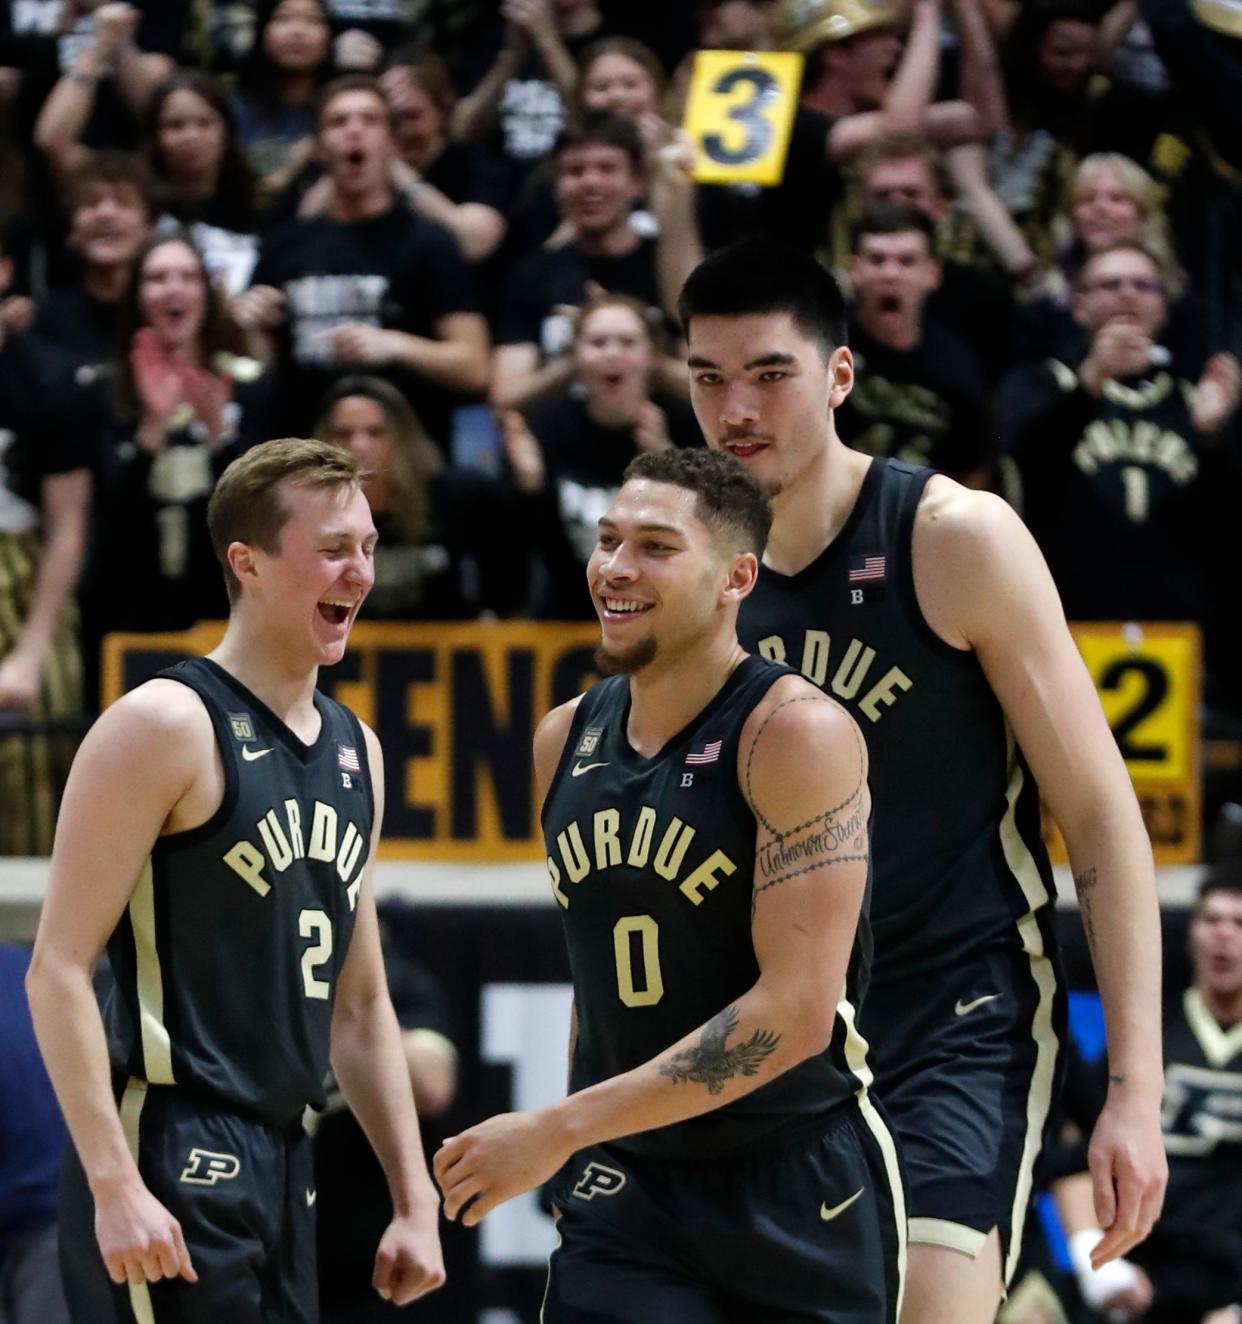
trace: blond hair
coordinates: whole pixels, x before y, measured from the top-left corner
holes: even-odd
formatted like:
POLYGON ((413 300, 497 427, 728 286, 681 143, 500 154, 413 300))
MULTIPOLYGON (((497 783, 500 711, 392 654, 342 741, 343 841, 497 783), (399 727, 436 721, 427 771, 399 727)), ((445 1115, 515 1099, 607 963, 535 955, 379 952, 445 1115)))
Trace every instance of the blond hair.
POLYGON ((266 442, 249 450, 226 468, 209 499, 207 518, 213 549, 222 567, 230 602, 237 602, 241 587, 228 561, 228 547, 234 542, 242 542, 272 555, 279 549, 280 535, 290 516, 278 490, 283 483, 314 490, 359 487, 366 475, 360 461, 347 450, 318 440, 289 438, 266 442))

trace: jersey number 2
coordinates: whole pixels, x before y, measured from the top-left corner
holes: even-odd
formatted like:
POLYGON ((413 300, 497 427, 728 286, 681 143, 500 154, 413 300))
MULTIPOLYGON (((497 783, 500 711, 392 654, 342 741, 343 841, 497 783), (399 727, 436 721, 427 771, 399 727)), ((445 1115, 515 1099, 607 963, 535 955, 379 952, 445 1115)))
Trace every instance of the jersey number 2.
POLYGON ((331 921, 325 912, 315 909, 304 909, 299 914, 298 925, 300 937, 318 939, 302 953, 301 970, 306 998, 328 1000, 330 993, 330 985, 328 981, 316 977, 315 968, 325 963, 331 958, 333 943, 331 921))
POLYGON ((650 915, 623 917, 614 927, 614 946, 619 998, 628 1007, 639 1007, 655 1005, 662 999, 664 990, 659 958, 659 942, 658 925, 650 915), (638 945, 641 967, 636 979, 634 947, 638 945))

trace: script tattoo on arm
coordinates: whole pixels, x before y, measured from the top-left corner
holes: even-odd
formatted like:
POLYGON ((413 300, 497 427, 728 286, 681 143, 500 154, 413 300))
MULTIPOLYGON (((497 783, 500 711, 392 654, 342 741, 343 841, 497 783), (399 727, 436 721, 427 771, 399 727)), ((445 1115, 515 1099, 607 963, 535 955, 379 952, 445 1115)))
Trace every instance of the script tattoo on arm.
MULTIPOLYGON (((759 823, 769 838, 758 847, 756 859, 758 876, 752 895, 752 914, 760 894, 825 865, 864 860, 868 857, 868 828, 864 777, 865 756, 860 748, 858 780, 849 795, 839 803, 803 822, 787 829, 778 828, 759 809, 751 774, 755 750, 772 715, 788 704, 802 702, 828 702, 823 699, 791 699, 774 709, 757 733, 748 755, 746 769, 746 795, 759 823)), ((861 746, 861 738, 855 730, 855 738, 861 746)))
POLYGON ((727 1046, 727 1038, 736 1029, 739 1017, 736 1008, 730 1006, 712 1019, 704 1028, 697 1046, 680 1050, 674 1054, 672 1060, 659 1068, 660 1074, 678 1082, 705 1083, 710 1094, 717 1095, 723 1090, 727 1082, 738 1076, 754 1076, 765 1058, 776 1048, 781 1038, 780 1033, 762 1029, 756 1029, 749 1039, 731 1048, 727 1046))
POLYGON ((1096 945, 1096 937, 1093 918, 1091 893, 1098 882, 1098 873, 1095 866, 1074 872, 1073 876, 1078 898, 1084 928, 1090 949, 1094 953, 1096 945))

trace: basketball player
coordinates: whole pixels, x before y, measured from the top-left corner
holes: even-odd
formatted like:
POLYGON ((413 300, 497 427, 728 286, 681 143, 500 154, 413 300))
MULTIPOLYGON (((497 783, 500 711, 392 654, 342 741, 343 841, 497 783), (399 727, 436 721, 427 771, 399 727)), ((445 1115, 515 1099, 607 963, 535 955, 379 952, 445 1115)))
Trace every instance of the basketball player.
POLYGON ((770 520, 768 502, 742 467, 728 457, 683 450, 637 457, 600 527, 587 575, 601 626, 600 664, 611 677, 545 717, 535 736, 535 759, 553 892, 562 907, 577 1009, 570 1098, 540 1111, 500 1115, 446 1141, 434 1161, 448 1216, 473 1225, 495 1206, 553 1176, 561 1242, 551 1261, 543 1321, 716 1324, 745 1319, 872 1324, 896 1319, 904 1257, 904 1213, 894 1145, 867 1093, 869 1070, 853 1022, 868 963, 869 933, 859 914, 868 884, 868 799, 865 748, 852 718, 792 672, 744 653, 734 633, 738 606, 753 587, 770 520))
POLYGON ((62 1269, 76 1324, 129 1321, 139 1324, 299 1324, 317 1320, 313 1169, 300 1118, 307 1104, 321 1103, 328 1056, 387 1173, 395 1212, 377 1253, 374 1282, 381 1295, 403 1304, 443 1281, 435 1192, 427 1174, 400 1039, 384 980, 370 875, 382 814, 382 763, 375 735, 315 688, 318 667, 341 659, 354 618, 373 581, 374 530, 354 457, 327 444, 289 439, 258 446, 228 467, 211 499, 208 521, 232 601, 226 636, 209 657, 180 663, 110 706, 84 740, 66 788, 28 987, 39 1042, 74 1142, 62 1189, 62 1269), (90 977, 105 940, 116 982, 101 1025, 90 977))
POLYGON ((1132 788, 1038 550, 1009 506, 924 469, 854 453, 837 438, 832 417, 854 381, 838 289, 815 261, 782 246, 752 241, 713 254, 687 279, 680 310, 688 336, 692 402, 709 445, 739 457, 773 499, 774 526, 755 592, 742 607, 739 635, 746 646, 797 668, 855 715, 869 745, 875 803, 874 976, 861 1024, 875 1059, 877 1087, 900 1143, 909 1192, 910 1276, 904 1319, 909 1324, 989 1324, 1018 1256, 1032 1173, 1055 1084, 1064 1013, 1054 941, 1051 872, 1040 839, 1037 783, 1066 838, 1107 1020, 1112 1074, 1109 1097, 1090 1149, 1097 1212, 1107 1235, 1094 1252, 1098 1263, 1122 1253, 1148 1232, 1160 1208, 1166 1170, 1160 1139, 1159 921, 1150 848, 1132 788))

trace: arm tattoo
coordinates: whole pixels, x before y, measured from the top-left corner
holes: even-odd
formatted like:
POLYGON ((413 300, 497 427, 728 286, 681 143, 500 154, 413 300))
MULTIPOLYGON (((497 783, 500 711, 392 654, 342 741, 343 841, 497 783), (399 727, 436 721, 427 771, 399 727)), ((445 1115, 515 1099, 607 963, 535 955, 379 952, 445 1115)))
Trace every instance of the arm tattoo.
POLYGON ((736 1008, 730 1007, 718 1014, 703 1028, 698 1046, 680 1050, 673 1055, 672 1060, 659 1068, 660 1074, 678 1082, 704 1083, 712 1096, 721 1093, 727 1082, 736 1076, 756 1076, 760 1065, 778 1045, 782 1035, 773 1031, 757 1029, 748 1040, 732 1048, 726 1046, 727 1037, 736 1029, 739 1017, 736 1008))
MULTIPOLYGON (((789 829, 782 830, 767 819, 759 809, 751 776, 754 753, 764 729, 776 711, 792 703, 826 701, 822 699, 803 698, 789 700, 775 708, 757 732, 748 755, 746 767, 746 797, 759 823, 771 838, 757 850, 756 862, 763 881, 755 885, 752 897, 752 913, 759 894, 824 865, 865 860, 868 854, 868 827, 865 809, 864 782, 861 774, 851 793, 839 804, 789 829)), ((864 756, 860 748, 860 771, 864 764, 864 756)), ((861 745, 861 737, 855 731, 855 738, 861 745)))
POLYGON ((1096 941, 1090 893, 1098 883, 1098 872, 1095 866, 1073 873, 1083 924, 1089 947, 1094 955, 1096 941))

